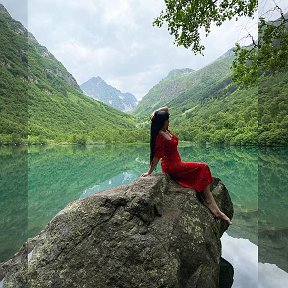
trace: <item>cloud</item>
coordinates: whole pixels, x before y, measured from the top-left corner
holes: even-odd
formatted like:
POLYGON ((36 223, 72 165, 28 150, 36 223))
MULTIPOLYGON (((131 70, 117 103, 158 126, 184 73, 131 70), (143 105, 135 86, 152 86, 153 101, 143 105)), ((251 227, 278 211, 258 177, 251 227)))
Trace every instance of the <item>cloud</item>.
POLYGON ((259 263, 259 282, 258 286, 259 288, 263 288, 288 287, 288 273, 279 268, 274 264, 263 263, 259 263))
MULTIPOLYGON (((133 93, 139 99, 143 96, 157 83, 168 74, 170 70, 177 68, 186 68, 199 69, 210 63, 234 46, 236 41, 247 35, 246 28, 252 28, 252 33, 257 37, 257 28, 256 19, 241 18, 238 22, 233 20, 225 23, 220 27, 213 27, 210 35, 202 40, 206 47, 203 58, 200 54, 196 56, 190 50, 173 45, 173 38, 164 27, 160 29, 152 26, 153 19, 158 16, 160 12, 165 6, 164 1, 144 0, 85 0, 81 1, 77 0, 29 0, 28 11, 28 27, 40 44, 46 46, 49 50, 67 69, 76 79, 79 85, 94 76, 100 76, 108 82, 117 84, 116 88, 133 93)), ((9 11, 15 15, 20 13, 15 1, 1 0, 7 4, 13 2, 15 6, 9 4, 9 11)))
POLYGON ((28 13, 28 6, 27 1, 29 0, 21 0, 23 1, 15 0, 0 0, 0 3, 3 4, 5 8, 6 8, 13 18, 21 22, 27 29, 28 13))
POLYGON ((234 280, 233 287, 238 288, 244 287, 247 288, 257 287, 258 283, 258 247, 246 239, 240 239, 234 238, 230 236, 226 233, 224 233, 221 239, 222 245, 222 256, 233 265, 234 269, 234 280))

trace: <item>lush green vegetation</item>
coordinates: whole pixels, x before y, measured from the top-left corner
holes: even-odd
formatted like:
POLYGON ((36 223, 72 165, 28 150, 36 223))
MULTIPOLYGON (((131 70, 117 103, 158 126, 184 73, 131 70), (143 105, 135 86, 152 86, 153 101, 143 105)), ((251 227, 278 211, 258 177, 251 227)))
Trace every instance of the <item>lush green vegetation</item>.
POLYGON ((230 67, 234 57, 229 50, 227 53, 211 64, 198 71, 177 76, 172 79, 168 77, 152 88, 134 111, 135 115, 141 116, 148 129, 149 123, 147 115, 157 108, 166 105, 170 108, 171 116, 170 126, 172 131, 178 134, 181 140, 191 141, 200 144, 208 143, 212 144, 241 145, 287 145, 288 141, 287 125, 288 105, 285 99, 288 89, 288 71, 262 75, 259 80, 259 86, 238 88, 231 80, 232 72, 230 67))
POLYGON ((286 185, 288 178, 288 151, 287 147, 261 147, 259 151, 258 161, 259 181, 258 207, 259 205, 258 215, 259 261, 263 263, 275 263, 279 267, 285 271, 288 271, 287 255, 288 251, 287 242, 288 233, 287 224, 288 217, 287 210, 287 190, 286 185))
POLYGON ((172 126, 175 126, 175 132, 179 134, 181 139, 203 144, 207 143, 220 144, 245 145, 257 145, 257 89, 251 89, 249 94, 244 90, 238 90, 221 98, 221 100, 214 98, 208 98, 194 105, 194 109, 187 110, 183 113, 176 116, 176 119, 171 121, 172 126))
POLYGON ((259 144, 271 146, 272 145, 287 145, 288 141, 288 105, 287 101, 288 89, 288 72, 287 67, 285 72, 280 72, 262 77, 259 80, 259 100, 258 104, 259 112, 259 126, 258 130, 259 134, 259 144))
POLYGON ((171 113, 171 119, 170 124, 171 130, 178 134, 181 140, 191 141, 195 143, 206 144, 204 143, 235 145, 257 145, 258 111, 258 97, 256 88, 240 89, 232 82, 231 78, 232 72, 230 67, 234 57, 232 52, 228 51, 227 53, 211 64, 198 71, 171 79, 165 79, 153 88, 143 99, 135 111, 135 114, 143 117, 153 111, 157 106, 150 103, 155 103, 159 106, 168 105, 171 113))
POLYGON ((10 16, 2 9, 0 4, 0 27, 1 31, 0 36, 0 120, 0 143, 19 142, 20 139, 25 139, 27 136, 27 125, 28 121, 27 104, 27 95, 28 63, 26 51, 27 51, 27 32, 20 23, 11 20, 10 16))
POLYGON ((134 117, 118 111, 83 94, 76 81, 60 62, 44 47, 40 45, 32 35, 18 22, 12 19, 3 6, 0 4, 0 22, 1 26, 0 43, 1 52, 0 89, 0 144, 18 144, 27 143, 32 144, 59 143, 68 143, 83 144, 99 142, 109 143, 114 142, 140 142, 147 141, 149 131, 138 129, 135 124, 136 122, 134 117))
POLYGON ((286 99, 288 88, 288 70, 280 72, 262 75, 259 82, 259 87, 239 88, 232 81, 231 65, 234 59, 234 54, 231 50, 211 64, 197 71, 179 71, 168 76, 150 90, 133 112, 138 119, 114 109, 83 94, 74 78, 65 68, 45 47, 41 46, 31 34, 18 22, 13 20, 0 4, 0 22, 1 26, 0 43, 0 144, 34 144, 67 143, 80 144, 133 142, 149 142, 149 123, 148 116, 154 109, 167 104, 171 110, 171 130, 178 134, 180 139, 202 144, 249 145, 287 145, 288 107, 286 99))

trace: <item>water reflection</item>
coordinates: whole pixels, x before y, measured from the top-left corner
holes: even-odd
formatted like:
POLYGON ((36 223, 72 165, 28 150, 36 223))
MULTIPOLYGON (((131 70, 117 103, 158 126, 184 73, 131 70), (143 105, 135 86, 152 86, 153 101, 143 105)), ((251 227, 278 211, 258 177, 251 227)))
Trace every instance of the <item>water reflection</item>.
POLYGON ((281 288, 286 288, 288 285, 288 274, 274 264, 263 263, 259 263, 258 270, 259 276, 259 280, 258 287, 261 288, 276 288, 274 287, 281 288))
MULTIPOLYGON (((29 198, 28 231, 29 237, 36 236, 55 215, 59 211, 65 207, 70 202, 86 196, 91 195, 93 191, 97 192, 122 184, 123 180, 119 175, 125 176, 127 172, 132 170, 135 179, 141 174, 141 166, 135 159, 140 157, 143 150, 140 146, 102 146, 80 147, 70 147, 50 147, 48 148, 34 147, 29 150, 29 198)), ((133 181, 133 177, 130 177, 129 181, 133 181)))
MULTIPOLYGON (((131 182, 147 169, 148 165, 149 151, 149 145, 134 146, 53 147, 33 147, 29 149, 29 154, 21 149, 0 148, 1 180, 1 233, 0 262, 9 258, 17 251, 26 238, 27 220, 27 177, 29 190, 28 237, 38 234, 54 216, 70 202, 113 187, 131 182), (27 156, 29 165, 29 179, 27 172, 27 156)), ((287 206, 288 201, 286 189, 288 181, 287 149, 268 149, 229 147, 179 147, 183 161, 195 161, 206 162, 211 168, 213 175, 220 178, 228 189, 234 204, 234 215, 233 224, 223 237, 223 255, 235 268, 235 282, 233 287, 253 287, 257 281, 257 252, 258 234, 258 217, 259 219, 259 262, 276 264, 287 277, 284 271, 288 271, 287 262, 287 206), (258 211, 258 155, 259 157, 259 214, 258 211), (240 281, 242 286, 235 286, 240 281), (234 255, 232 260, 228 255, 234 255)), ((268 266, 259 264, 260 279, 268 266)))
POLYGON ((256 245, 251 242, 247 239, 241 239, 234 238, 230 236, 226 233, 224 233, 221 239, 222 247, 222 256, 232 264, 234 268, 234 279, 233 288, 253 288, 257 287, 258 283, 258 249, 256 245))
POLYGON ((108 180, 101 183, 95 185, 84 190, 84 192, 80 195, 79 199, 85 198, 96 193, 113 188, 114 187, 131 183, 133 180, 139 177, 139 174, 137 174, 133 171, 126 171, 128 172, 123 172, 108 180))
POLYGON ((12 148, 0 148, 0 194, 1 198, 0 205, 0 262, 1 260, 10 258, 21 246, 27 240, 27 218, 28 212, 27 181, 28 177, 27 160, 27 149, 14 147, 12 148))
POLYGON ((288 195, 287 191, 288 175, 288 148, 261 148, 259 155, 259 232, 259 262, 266 263, 274 263, 283 270, 288 271, 288 248, 287 244, 288 240, 288 216, 287 212, 288 206, 288 195))

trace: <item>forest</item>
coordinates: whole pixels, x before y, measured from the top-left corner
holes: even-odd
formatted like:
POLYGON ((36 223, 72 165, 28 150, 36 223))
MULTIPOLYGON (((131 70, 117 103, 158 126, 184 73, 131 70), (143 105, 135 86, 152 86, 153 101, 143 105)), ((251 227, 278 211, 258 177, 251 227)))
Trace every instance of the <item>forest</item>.
POLYGON ((150 90, 130 115, 117 110, 84 94, 74 78, 58 60, 28 32, 22 24, 11 17, 4 7, 0 4, 0 23, 1 27, 0 42, 0 145, 71 144, 84 145, 104 143, 149 143, 150 112, 161 106, 167 105, 171 112, 171 130, 178 135, 181 141, 188 141, 194 144, 229 145, 251 145, 270 146, 287 145, 288 111, 287 97, 288 89, 288 66, 278 69, 268 70, 259 74, 259 79, 255 85, 242 85, 235 81, 232 67, 235 62, 235 55, 232 49, 210 64, 197 71, 184 69, 183 73, 171 73, 150 90))

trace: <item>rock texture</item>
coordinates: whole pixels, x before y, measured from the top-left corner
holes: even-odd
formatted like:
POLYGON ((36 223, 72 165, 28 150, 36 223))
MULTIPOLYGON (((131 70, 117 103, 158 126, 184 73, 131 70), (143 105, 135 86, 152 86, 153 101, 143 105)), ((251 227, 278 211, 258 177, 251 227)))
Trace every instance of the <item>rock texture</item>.
MULTIPOLYGON (((0 265, 0 276, 4 277, 3 283, 5 287, 66 287, 133 288, 137 287, 210 288, 219 287, 219 277, 221 249, 220 237, 227 228, 227 224, 223 220, 215 219, 210 212, 197 197, 195 191, 180 186, 173 181, 165 174, 155 174, 154 176, 138 179, 131 184, 111 189, 72 203, 54 217, 44 230, 37 236, 24 245, 17 255, 7 262, 0 265), (29 252, 28 273, 27 269, 25 252, 29 252)), ((215 178, 213 185, 213 193, 216 200, 222 210, 232 218, 233 208, 228 192, 222 182, 215 178)))

